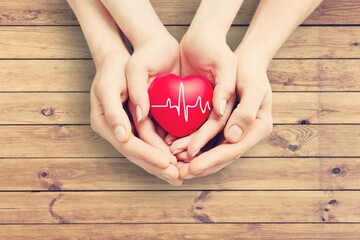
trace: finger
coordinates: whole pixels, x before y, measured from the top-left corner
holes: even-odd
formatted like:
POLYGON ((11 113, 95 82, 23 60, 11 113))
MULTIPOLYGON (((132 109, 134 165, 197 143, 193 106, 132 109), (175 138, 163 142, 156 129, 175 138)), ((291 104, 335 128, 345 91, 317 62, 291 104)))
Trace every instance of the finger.
POLYGON ((223 129, 230 115, 235 102, 235 96, 232 96, 229 101, 229 102, 226 107, 225 115, 223 117, 219 117, 213 110, 211 113, 208 120, 197 130, 193 136, 188 144, 187 151, 192 158, 211 140, 223 129))
MULTIPOLYGON (((161 150, 170 158, 171 162, 171 163, 175 165, 177 161, 176 157, 174 157, 170 151, 168 146, 167 146, 162 138, 157 134, 155 126, 151 119, 148 117, 141 122, 136 122, 134 123, 138 133, 141 139, 152 146, 161 150)), ((135 113, 135 107, 134 105, 130 100, 129 104, 129 108, 132 115, 136 114, 135 113)))
POLYGON ((236 77, 237 67, 237 63, 235 55, 232 52, 225 58, 226 60, 219 61, 215 74, 215 84, 212 101, 214 110, 218 116, 224 116, 227 109, 227 105, 230 100, 235 94, 236 77))
POLYGON ((242 155, 249 150, 266 136, 268 135, 271 128, 266 121, 261 119, 257 119, 256 121, 242 139, 238 143, 232 144, 223 144, 216 147, 200 155, 194 159, 190 164, 189 170, 191 174, 196 175, 201 174, 201 172, 205 171, 218 165, 222 164, 238 159, 242 155))
POLYGON ((176 155, 176 158, 180 161, 187 162, 187 163, 191 161, 192 159, 193 158, 189 157, 189 155, 187 151, 184 151, 176 155))
POLYGON ((194 133, 191 134, 185 137, 181 138, 178 139, 171 144, 170 149, 171 153, 175 155, 187 149, 189 143, 191 139, 194 134, 194 133))
POLYGON ((262 102, 265 96, 257 91, 255 87, 251 87, 243 90, 240 98, 240 102, 236 108, 232 113, 225 128, 224 133, 225 137, 229 142, 234 143, 238 142, 251 125, 255 122, 256 117, 262 102))
POLYGON ((179 170, 179 178, 182 179, 190 179, 195 178, 195 176, 191 174, 190 175, 189 168, 189 163, 187 163, 183 165, 179 170))
POLYGON ((172 165, 170 165, 166 168, 164 169, 160 169, 148 163, 136 158, 132 158, 132 162, 137 165, 144 169, 146 171, 171 184, 175 186, 179 186, 183 183, 181 179, 179 179, 179 172, 176 166, 172 165))
POLYGON ((139 64, 135 53, 129 62, 126 68, 126 74, 128 86, 129 96, 132 102, 134 103, 136 111, 136 121, 139 122, 146 118, 149 112, 149 102, 148 89, 149 75, 146 68, 140 64, 139 64))
POLYGON ((170 134, 168 134, 165 138, 164 140, 167 145, 170 146, 174 141, 178 139, 178 138, 170 134))
POLYGON ((107 123, 106 119, 101 115, 101 109, 97 98, 94 94, 90 94, 91 98, 92 110, 94 113, 92 117, 92 125, 96 126, 97 132, 101 134, 101 136, 111 143, 114 147, 126 157, 135 157, 161 168, 165 168, 169 166, 172 160, 173 156, 169 156, 159 149, 152 146, 137 138, 132 134, 130 136, 128 141, 124 143, 119 143, 113 134, 110 128, 107 123))
POLYGON ((125 76, 120 77, 116 75, 115 71, 109 70, 105 67, 100 74, 100 79, 98 83, 94 88, 94 93, 98 98, 101 103, 104 114, 108 125, 119 142, 124 142, 128 140, 130 136, 131 132, 131 125, 126 113, 123 108, 121 96, 125 84, 118 83, 114 86, 111 85, 117 78, 120 83, 123 77, 125 82, 125 76))
MULTIPOLYGON (((156 130, 157 134, 159 135, 161 139, 165 139, 165 138, 167 135, 166 131, 159 125, 154 123, 156 130)), ((164 140, 165 144, 168 144, 165 142, 164 140)))
MULTIPOLYGON (((167 164, 164 164, 164 169, 153 165, 151 161, 144 161, 144 158, 138 158, 134 152, 129 151, 124 154, 130 161, 141 167, 146 171, 166 181, 175 186, 179 186, 182 184, 182 180, 179 177, 179 171, 176 166, 172 165, 167 162, 167 164)), ((101 112, 102 112, 101 106, 99 101, 95 95, 91 93, 91 99, 92 113, 94 117, 93 122, 94 120, 94 125, 98 126, 99 132, 101 132, 104 138, 110 142, 118 151, 123 152, 122 149, 116 141, 114 136, 112 134, 110 129, 107 125, 105 120, 101 112)), ((132 139, 136 139, 145 145, 147 144, 138 139, 132 134, 129 141, 131 145, 132 139)), ((138 144, 134 145, 140 148, 145 147, 138 144)), ((157 158, 162 158, 160 154, 157 158)), ((137 152, 135 149, 135 153, 137 152)))

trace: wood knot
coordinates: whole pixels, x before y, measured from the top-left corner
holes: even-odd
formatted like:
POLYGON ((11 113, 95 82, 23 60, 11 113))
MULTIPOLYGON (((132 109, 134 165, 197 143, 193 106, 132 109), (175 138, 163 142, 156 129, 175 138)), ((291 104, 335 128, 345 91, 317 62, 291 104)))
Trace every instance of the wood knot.
POLYGON ((204 191, 203 190, 197 198, 196 197, 194 201, 195 203, 199 201, 205 201, 207 198, 208 200, 208 198, 211 193, 211 191, 205 190, 204 191))
POLYGON ((54 109, 51 107, 47 108, 45 108, 41 110, 41 114, 47 117, 53 116, 54 114, 54 109))
POLYGON ((299 123, 303 125, 310 124, 310 121, 307 119, 302 119, 304 120, 300 120, 299 123))
POLYGON ((40 171, 42 172, 39 172, 39 176, 42 178, 47 178, 49 176, 48 172, 44 171, 40 171))
POLYGON ((194 214, 193 217, 197 220, 203 223, 214 223, 214 222, 207 214, 203 213, 201 214, 194 214))
POLYGON ((336 199, 333 199, 329 201, 328 204, 333 205, 337 205, 338 203, 336 199))
POLYGON ((295 152, 299 150, 300 148, 300 146, 299 145, 295 145, 289 144, 288 149, 292 151, 293 152, 295 152))
POLYGON ((34 20, 38 18, 40 17, 38 16, 42 13, 41 12, 40 10, 28 10, 27 9, 26 14, 24 17, 25 20, 34 20))
POLYGON ((359 46, 359 42, 354 42, 353 45, 354 46, 356 47, 359 46))
POLYGON ((48 189, 50 191, 61 191, 61 188, 58 186, 54 184, 51 184, 48 189))
POLYGON ((338 174, 341 173, 342 170, 340 169, 342 168, 336 167, 334 168, 333 168, 331 172, 334 174, 338 174))

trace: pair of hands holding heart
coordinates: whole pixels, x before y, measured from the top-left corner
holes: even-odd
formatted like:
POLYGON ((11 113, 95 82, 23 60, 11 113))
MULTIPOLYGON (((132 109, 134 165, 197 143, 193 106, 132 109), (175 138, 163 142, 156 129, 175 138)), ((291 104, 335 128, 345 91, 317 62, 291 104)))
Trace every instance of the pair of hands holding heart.
MULTIPOLYGON (((237 74, 239 61, 236 55, 230 50, 225 41, 221 42, 209 43, 209 39, 197 43, 185 36, 180 45, 169 34, 164 36, 148 40, 145 45, 135 49, 133 55, 128 57, 127 61, 116 54, 109 54, 104 60, 94 81, 92 91, 92 125, 95 131, 111 143, 131 161, 140 166, 150 173, 174 185, 180 185, 184 179, 205 176, 216 172, 236 160, 258 142, 271 132, 272 127, 271 108, 271 92, 265 70, 257 75, 237 74), (149 100, 148 89, 155 77, 169 72, 185 76, 194 74, 204 76, 214 88, 213 94, 210 98, 212 109, 207 120, 199 129, 187 136, 180 138, 167 134, 149 115, 151 105, 149 100), (129 94, 128 110, 129 117, 122 106, 126 101, 129 94), (241 102, 233 111, 237 98, 241 102), (101 124, 98 122, 100 115, 102 119, 101 124), (118 95, 122 96, 121 103, 118 95), (103 128, 107 128, 106 135, 103 128), (118 81, 120 75, 122 81, 118 81), (180 65, 183 67, 180 72, 180 65)), ((173 94, 162 94, 163 99, 157 99, 153 104, 166 104, 165 97, 178 97, 179 93, 178 87, 173 94)), ((190 122, 196 117, 195 111, 200 112, 200 107, 189 109, 188 116, 190 122)), ((158 111, 171 109, 174 114, 176 109, 157 108, 158 111)), ((172 105, 180 104, 177 99, 173 100, 172 105)), ((184 117, 184 109, 180 109, 181 113, 180 117, 184 117)), ((179 78, 173 82, 179 87, 179 78)), ((205 101, 210 99, 203 99, 202 106, 205 107, 205 101)), ((192 90, 185 85, 185 91, 192 90)), ((248 69, 248 65, 242 67, 248 69)))
MULTIPOLYGON (((209 175, 220 170, 237 159, 272 131, 272 119, 271 115, 272 95, 270 86, 266 73, 267 64, 263 63, 263 56, 257 52, 252 44, 241 44, 236 51, 232 52, 226 43, 226 31, 219 31, 215 28, 190 28, 183 38, 180 44, 171 36, 156 17, 155 11, 150 11, 151 3, 142 0, 140 5, 134 1, 88 0, 89 1, 68 0, 79 21, 96 65, 96 74, 90 91, 91 109, 91 126, 98 134, 109 142, 128 159, 150 173, 174 185, 181 185, 184 179, 209 175), (211 111, 207 120, 200 128, 190 135, 180 138, 168 134, 149 115, 150 107, 148 88, 156 76, 172 72, 180 76, 199 75, 207 79, 214 88, 211 103, 211 111), (125 46, 118 26, 126 34, 134 47, 134 51, 131 56, 125 46), (142 15, 136 15, 132 13, 142 11, 142 15), (129 21, 132 16, 135 21, 129 21)), ((235 16, 241 1, 235 6, 221 4, 224 11, 235 16)), ((188 103, 189 118, 193 117, 193 110, 200 110, 197 103, 188 103)), ((213 11, 219 7, 217 3, 204 1, 203 5, 210 4, 213 11)), ((153 104, 164 106, 165 101, 153 104)), ((172 110, 176 110, 173 105, 179 102, 173 101, 172 110)), ((184 91, 191 90, 187 87, 184 91)))
MULTIPOLYGON (((127 77, 130 99, 130 107, 138 135, 143 140, 154 147, 159 147, 168 153, 159 137, 169 146, 170 151, 179 161, 175 164, 179 170, 178 179, 185 179, 203 176, 216 172, 231 163, 270 133, 272 129, 271 106, 272 99, 270 86, 265 71, 252 75, 247 71, 240 74, 245 77, 237 80, 238 60, 237 55, 233 53, 227 45, 224 39, 212 42, 209 35, 197 36, 185 35, 180 45, 176 47, 166 43, 166 37, 153 39, 158 43, 149 42, 139 50, 135 49, 133 56, 129 59, 127 77), (185 84, 195 84, 202 85, 201 81, 196 83, 197 78, 193 74, 204 76, 214 88, 212 97, 206 92, 201 96, 197 89, 185 84), (207 120, 199 129, 187 136, 182 137, 190 132, 185 128, 200 119, 205 119, 209 116, 207 120), (153 117, 168 130, 178 136, 168 134, 149 117, 150 108, 153 117), (179 66, 174 66, 170 63, 180 63, 180 72, 184 79, 171 75, 162 75, 172 69, 173 73, 179 74, 179 66), (153 79, 159 75, 163 82, 158 83, 156 91, 152 84, 153 79), (163 89, 170 89, 164 86, 164 82, 175 86, 172 91, 162 92, 163 89), (202 114, 202 110, 206 109, 207 100, 212 104, 212 110, 202 114), (184 84, 183 92, 186 97, 186 105, 181 97, 180 83, 184 84), (233 110, 238 98, 241 102, 233 112, 233 110), (161 58, 166 61, 161 64, 157 64, 161 58), (172 46, 172 51, 162 46, 172 46), (197 102, 199 95, 203 103, 197 102), (143 51, 143 49, 151 49, 154 51, 143 51), (193 98, 188 99, 190 91, 193 98), (146 66, 138 66, 140 62, 146 66), (188 106, 195 107, 186 110, 188 106), (180 55, 176 54, 178 48, 180 55), (184 122, 186 117, 189 122, 184 122)), ((169 34, 168 36, 169 43, 175 41, 169 34)), ((248 70, 249 63, 241 68, 248 70)), ((196 123, 196 128, 202 124, 196 123)), ((255 70, 262 70, 257 66, 255 70)), ((169 162, 174 165, 174 161, 169 162)))

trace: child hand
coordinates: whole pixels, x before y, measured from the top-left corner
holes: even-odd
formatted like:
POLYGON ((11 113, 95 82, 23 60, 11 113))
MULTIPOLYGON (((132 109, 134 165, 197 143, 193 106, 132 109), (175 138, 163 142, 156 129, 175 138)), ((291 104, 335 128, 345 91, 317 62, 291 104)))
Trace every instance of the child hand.
POLYGON ((173 143, 171 146, 171 151, 177 153, 177 159, 188 161, 196 155, 200 150, 203 147, 223 129, 230 115, 236 99, 235 92, 235 87, 237 60, 234 54, 226 43, 225 35, 219 35, 212 31, 198 31, 195 33, 187 33, 184 37, 180 44, 181 62, 181 74, 184 76, 192 74, 202 75, 207 78, 214 87, 214 92, 212 101, 213 109, 208 119, 196 132, 191 135, 176 141, 172 138, 173 143))

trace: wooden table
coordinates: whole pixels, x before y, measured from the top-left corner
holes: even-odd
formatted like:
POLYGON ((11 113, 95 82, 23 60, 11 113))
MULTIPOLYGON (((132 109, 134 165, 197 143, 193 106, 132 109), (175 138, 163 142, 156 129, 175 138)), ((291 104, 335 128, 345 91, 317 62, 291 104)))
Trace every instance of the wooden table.
MULTIPOLYGON (((77 20, 64 0, 1 0, 0 7, 0 239, 204 239, 332 239, 360 239, 360 19, 360 0, 326 0, 291 36, 273 60, 268 71, 274 93, 274 130, 272 135, 256 146, 241 159, 220 172, 205 178, 186 181, 182 187, 175 188, 151 176, 125 159, 89 127, 89 89, 95 72, 92 60, 77 20)), ((153 0, 154 7, 171 33, 178 39, 184 34, 200 1, 153 0)), ((228 35, 228 43, 233 49, 242 38, 258 1, 246 1, 228 35)))

